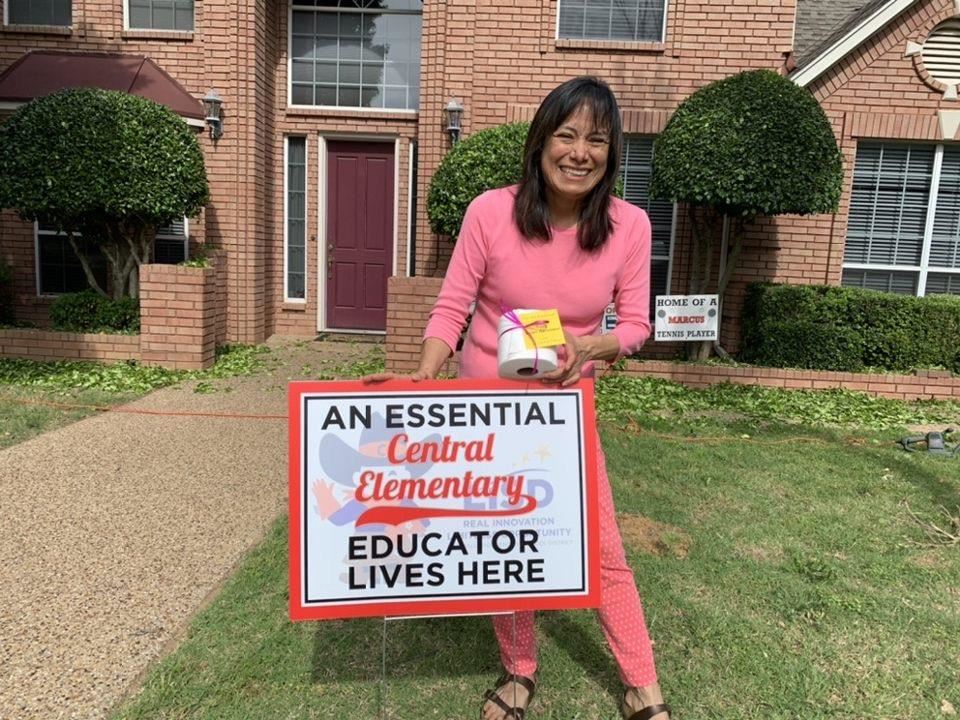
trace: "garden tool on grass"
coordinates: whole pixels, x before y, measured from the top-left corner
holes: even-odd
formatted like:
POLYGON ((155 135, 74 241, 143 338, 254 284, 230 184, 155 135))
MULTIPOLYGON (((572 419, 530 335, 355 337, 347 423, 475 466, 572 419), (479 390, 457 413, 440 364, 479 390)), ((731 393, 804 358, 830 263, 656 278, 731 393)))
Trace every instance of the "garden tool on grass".
POLYGON ((927 452, 936 455, 943 455, 955 458, 960 452, 960 443, 947 443, 947 436, 954 432, 954 428, 947 428, 941 432, 932 431, 924 435, 908 436, 901 438, 898 442, 905 451, 912 452, 918 452, 917 445, 925 445, 927 452))

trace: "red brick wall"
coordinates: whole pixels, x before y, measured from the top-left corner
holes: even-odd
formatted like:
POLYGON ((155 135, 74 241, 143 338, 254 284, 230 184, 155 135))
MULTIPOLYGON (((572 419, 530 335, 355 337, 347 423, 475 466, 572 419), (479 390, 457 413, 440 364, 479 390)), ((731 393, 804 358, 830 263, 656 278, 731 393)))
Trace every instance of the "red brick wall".
POLYGON ((203 369, 213 364, 215 357, 216 321, 218 314, 214 281, 216 274, 215 268, 197 268, 166 265, 143 265, 141 271, 141 357, 144 364, 179 369, 203 369))
POLYGON ((694 387, 701 387, 724 382, 745 385, 757 385, 790 389, 821 389, 840 388, 865 392, 875 396, 904 400, 960 400, 960 378, 952 376, 950 372, 919 372, 914 375, 884 374, 863 374, 834 372, 674 363, 659 361, 628 361, 626 370, 622 374, 638 377, 656 377, 694 387))
POLYGON ((29 359, 34 360, 89 360, 109 362, 132 360, 140 360, 140 336, 86 333, 71 333, 32 329, 0 329, 0 357, 29 359))

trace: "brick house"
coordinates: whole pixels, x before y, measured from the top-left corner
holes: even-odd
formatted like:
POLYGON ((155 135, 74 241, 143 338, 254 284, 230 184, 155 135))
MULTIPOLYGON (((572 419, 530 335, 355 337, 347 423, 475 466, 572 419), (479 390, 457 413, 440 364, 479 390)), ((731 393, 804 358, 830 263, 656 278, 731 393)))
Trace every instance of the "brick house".
MULTIPOLYGON (((100 83, 119 73, 131 92, 154 93, 198 128, 211 184, 211 201, 201 215, 163 229, 156 261, 177 261, 191 242, 209 242, 220 249, 219 296, 225 312, 220 340, 257 343, 276 333, 310 335, 324 331, 388 333, 388 355, 395 368, 408 367, 416 358, 420 329, 450 253, 450 243, 430 233, 424 207, 429 179, 450 145, 442 109, 452 97, 462 102, 464 134, 508 121, 529 119, 543 95, 561 80, 583 73, 602 75, 617 91, 627 136, 623 160, 627 199, 648 208, 654 225, 653 292, 684 292, 688 270, 689 236, 682 211, 647 197, 652 142, 680 101, 705 84, 746 68, 782 70, 815 95, 829 116, 845 158, 846 177, 840 212, 833 216, 767 218, 752 227, 724 306, 723 341, 736 348, 741 290, 749 280, 849 284, 917 294, 960 291, 960 147, 951 145, 960 122, 960 48, 955 47, 960 9, 952 0, 735 0, 721 4, 692 0, 517 0, 511 3, 488 0, 263 0, 241 4, 223 0, 0 0, 0 114, 60 84, 100 83), (211 88, 223 97, 223 136, 214 141, 204 130, 199 99, 211 88), (106 63, 111 69, 77 81, 81 64, 106 63), (131 66, 158 80, 138 85, 131 66), (22 65, 46 70, 16 75, 22 65)), ((51 229, 24 223, 8 212, 0 214, 0 256, 14 271, 17 317, 43 325, 50 299, 82 282, 78 264, 51 229)), ((647 353, 672 356, 678 348, 650 343, 647 353)))

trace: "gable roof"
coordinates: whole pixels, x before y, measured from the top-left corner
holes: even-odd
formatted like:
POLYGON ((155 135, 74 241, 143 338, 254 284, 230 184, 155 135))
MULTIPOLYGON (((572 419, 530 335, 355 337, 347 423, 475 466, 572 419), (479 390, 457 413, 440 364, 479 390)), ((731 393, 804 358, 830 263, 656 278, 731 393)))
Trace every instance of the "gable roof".
POLYGON ((789 77, 799 85, 805 86, 827 71, 918 0, 800 0, 797 13, 795 48, 798 67, 789 77), (816 37, 829 21, 825 18, 840 15, 842 8, 846 8, 849 13, 830 29, 825 37, 816 42, 816 37))
POLYGON ((202 121, 204 117, 202 106, 186 89, 149 58, 142 56, 115 54, 76 53, 60 51, 32 51, 25 54, 0 75, 0 103, 15 105, 67 88, 90 87, 125 92, 147 98, 164 105, 183 118, 202 121))
POLYGON ((794 36, 794 57, 798 67, 802 67, 817 55, 820 50, 829 45, 834 33, 847 24, 854 17, 859 16, 862 8, 870 4, 870 0, 798 0, 794 36))

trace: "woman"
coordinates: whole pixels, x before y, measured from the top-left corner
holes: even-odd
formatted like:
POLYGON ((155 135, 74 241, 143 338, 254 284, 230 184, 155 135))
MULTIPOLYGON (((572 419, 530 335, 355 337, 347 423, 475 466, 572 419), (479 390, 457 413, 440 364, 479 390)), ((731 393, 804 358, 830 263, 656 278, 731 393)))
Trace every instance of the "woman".
MULTIPOLYGON (((566 339, 558 369, 543 376, 544 381, 567 386, 593 373, 592 361, 611 361, 636 351, 649 335, 650 222, 643 210, 613 197, 622 143, 620 115, 613 93, 602 80, 581 76, 558 86, 547 96, 535 115, 525 144, 523 177, 519 185, 486 192, 469 205, 441 290, 425 331, 419 368, 411 377, 416 380, 434 378, 454 349, 471 302, 477 304, 461 354, 460 378, 497 377, 497 324, 503 308, 558 308, 566 339), (604 309, 613 297, 619 322, 609 335, 597 335, 604 309)), ((601 564, 601 623, 627 689, 622 702, 624 717, 630 720, 667 720, 669 713, 658 687, 651 646, 632 572, 626 562, 616 522, 603 454, 598 445, 601 564)), ((482 720, 522 720, 534 690, 534 677, 537 666, 533 612, 522 612, 493 618, 505 673, 487 694, 481 712, 482 720)), ((396 376, 385 373, 370 380, 396 376)))

